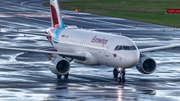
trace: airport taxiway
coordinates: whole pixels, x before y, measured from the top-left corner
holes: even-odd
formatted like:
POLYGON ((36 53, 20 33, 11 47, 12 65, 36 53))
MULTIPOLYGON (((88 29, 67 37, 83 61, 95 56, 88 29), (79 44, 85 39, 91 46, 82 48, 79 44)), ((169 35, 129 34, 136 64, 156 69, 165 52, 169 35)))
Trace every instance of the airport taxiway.
MULTIPOLYGON (((179 70, 180 62, 180 48, 170 49, 145 53, 157 61, 157 69, 153 74, 149 75, 142 74, 137 71, 135 67, 126 70, 126 84, 122 85, 117 83, 117 78, 113 78, 112 72, 113 68, 101 66, 85 66, 71 62, 71 69, 69 79, 57 79, 55 75, 51 73, 47 66, 49 62, 47 58, 44 54, 30 53, 25 53, 16 51, 0 50, 0 100, 5 101, 19 100, 20 101, 72 101, 141 101, 176 101, 180 100, 180 68, 179 70)), ((40 5, 44 2, 49 2, 49 0, 23 0, 9 1, 1 0, 0 7, 0 47, 15 47, 35 49, 52 49, 50 44, 44 36, 30 35, 25 33, 44 33, 45 29, 51 27, 50 8, 40 5), (25 32, 23 33, 17 33, 19 32, 25 32)), ((89 30, 105 32, 115 34, 124 35, 133 39, 139 48, 151 47, 155 46, 175 44, 180 44, 180 31, 176 28, 165 26, 129 20, 117 18, 102 16, 86 13, 79 12, 75 15, 74 11, 64 10, 61 9, 61 11, 65 25, 76 25, 80 28, 89 30)))

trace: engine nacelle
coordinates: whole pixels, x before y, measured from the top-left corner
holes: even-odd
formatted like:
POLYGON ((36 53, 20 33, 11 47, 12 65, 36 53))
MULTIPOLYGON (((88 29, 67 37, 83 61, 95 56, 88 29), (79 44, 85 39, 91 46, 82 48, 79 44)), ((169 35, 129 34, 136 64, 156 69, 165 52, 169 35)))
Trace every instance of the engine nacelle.
POLYGON ((76 63, 78 63, 88 65, 99 65, 98 61, 96 59, 91 53, 87 52, 83 52, 84 55, 85 53, 86 60, 84 61, 78 60, 76 59, 72 60, 76 63))
POLYGON ((68 73, 70 69, 70 65, 69 61, 64 58, 60 57, 56 58, 55 58, 51 60, 49 64, 49 68, 51 71, 53 73, 58 76, 67 74, 68 73))
POLYGON ((137 70, 142 73, 145 74, 150 74, 154 72, 156 68, 156 64, 155 60, 151 58, 146 56, 147 55, 141 54, 140 59, 137 65, 136 66, 137 70))

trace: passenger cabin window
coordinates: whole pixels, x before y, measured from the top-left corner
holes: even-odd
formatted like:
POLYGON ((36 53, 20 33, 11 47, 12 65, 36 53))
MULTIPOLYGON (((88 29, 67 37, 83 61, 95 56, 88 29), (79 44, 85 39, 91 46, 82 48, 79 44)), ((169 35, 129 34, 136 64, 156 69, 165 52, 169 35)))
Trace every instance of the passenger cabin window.
POLYGON ((137 50, 135 46, 125 46, 117 45, 114 50, 118 51, 119 50, 137 50))

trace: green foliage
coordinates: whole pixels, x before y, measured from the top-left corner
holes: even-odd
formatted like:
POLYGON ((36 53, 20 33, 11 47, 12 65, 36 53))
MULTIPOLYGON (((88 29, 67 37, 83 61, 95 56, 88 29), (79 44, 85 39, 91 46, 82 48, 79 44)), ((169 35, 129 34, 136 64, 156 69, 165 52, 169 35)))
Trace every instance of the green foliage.
MULTIPOLYGON (((180 14, 166 14, 168 8, 169 9, 180 9, 180 1, 178 0, 76 0, 72 1, 63 1, 59 3, 61 8, 61 9, 65 9, 72 10, 78 9, 78 11, 82 12, 86 12, 101 15, 110 16, 119 18, 123 18, 128 19, 140 21, 152 23, 164 25, 176 27, 180 27, 180 14)), ((44 5, 49 6, 49 5, 47 4, 47 3, 44 5)))

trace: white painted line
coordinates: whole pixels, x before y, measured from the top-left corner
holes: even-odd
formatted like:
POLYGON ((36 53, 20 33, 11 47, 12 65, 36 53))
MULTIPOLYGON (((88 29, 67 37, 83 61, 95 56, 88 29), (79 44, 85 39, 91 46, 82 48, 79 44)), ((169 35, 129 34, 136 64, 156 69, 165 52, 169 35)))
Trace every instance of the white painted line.
POLYGON ((0 17, 15 17, 11 15, 1 14, 0 14, 0 17))
POLYGON ((51 15, 47 15, 39 14, 14 14, 16 15, 24 17, 51 17, 51 15))

